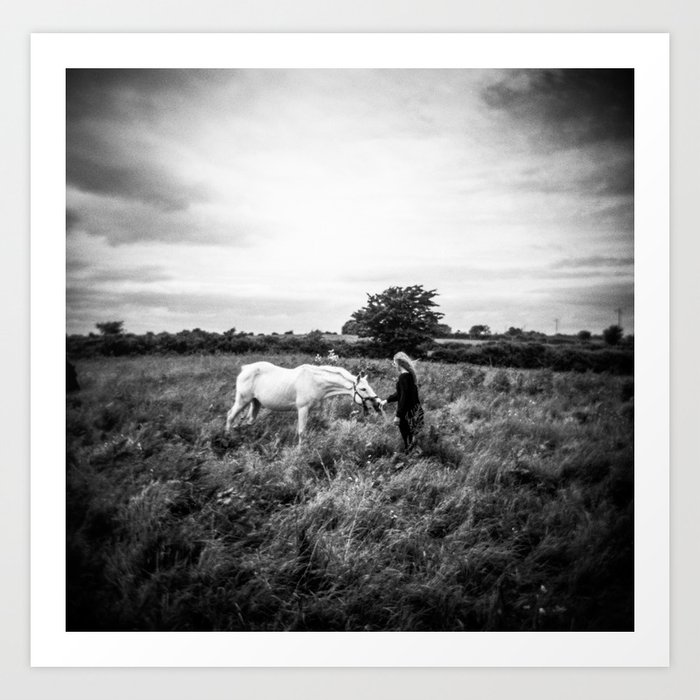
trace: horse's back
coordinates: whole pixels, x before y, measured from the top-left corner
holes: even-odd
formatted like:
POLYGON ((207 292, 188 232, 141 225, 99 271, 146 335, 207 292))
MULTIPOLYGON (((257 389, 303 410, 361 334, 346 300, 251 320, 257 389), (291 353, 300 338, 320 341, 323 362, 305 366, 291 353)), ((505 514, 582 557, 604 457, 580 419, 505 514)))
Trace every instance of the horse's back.
POLYGON ((257 375, 262 372, 268 372, 273 369, 281 369, 268 361, 258 361, 248 364, 242 365, 238 377, 239 380, 243 379, 243 380, 257 375))
POLYGON ((255 398, 265 407, 275 410, 286 410, 295 408, 296 402, 295 378, 298 370, 283 368, 266 361, 260 361, 243 366, 237 380, 237 391, 250 399, 255 398))

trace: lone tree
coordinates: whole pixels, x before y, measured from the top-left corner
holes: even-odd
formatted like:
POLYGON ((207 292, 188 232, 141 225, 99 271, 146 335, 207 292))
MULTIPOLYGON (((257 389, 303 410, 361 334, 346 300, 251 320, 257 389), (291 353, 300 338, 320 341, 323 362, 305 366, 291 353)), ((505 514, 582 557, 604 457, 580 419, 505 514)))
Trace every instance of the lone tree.
POLYGON ((102 335, 118 335, 123 333, 123 329, 124 321, 107 321, 109 322, 96 323, 96 326, 102 335))
POLYGON ((622 338, 623 334, 623 329, 618 325, 613 325, 603 330, 603 337, 606 344, 611 345, 617 345, 622 338))
POLYGON ((478 324, 472 326, 469 331, 470 337, 475 338, 480 338, 485 336, 489 336, 491 333, 490 326, 482 324, 478 324))
POLYGON ((407 287, 391 287, 378 294, 368 294, 367 305, 352 314, 352 318, 357 324, 357 332, 360 337, 369 337, 375 340, 383 350, 391 353, 401 350, 414 354, 421 344, 434 338, 438 330, 438 323, 445 314, 432 310, 438 305, 432 300, 437 294, 436 290, 425 290, 421 284, 407 287))

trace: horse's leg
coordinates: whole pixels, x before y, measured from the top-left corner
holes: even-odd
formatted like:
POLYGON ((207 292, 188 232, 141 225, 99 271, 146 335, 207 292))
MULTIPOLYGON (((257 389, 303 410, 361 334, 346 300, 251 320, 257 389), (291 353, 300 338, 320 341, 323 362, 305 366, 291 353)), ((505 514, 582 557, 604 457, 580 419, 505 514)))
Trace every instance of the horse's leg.
POLYGON ((252 424, 256 418, 260 410, 261 404, 258 400, 254 398, 250 404, 248 420, 248 424, 252 424))
POLYGON ((299 444, 301 444, 302 435, 304 431, 307 421, 309 413, 309 405, 298 408, 298 432, 299 444))
POLYGON ((237 394, 234 404, 228 413, 226 423, 225 431, 227 434, 230 430, 231 425, 237 416, 249 405, 250 401, 245 402, 241 400, 241 396, 237 394))

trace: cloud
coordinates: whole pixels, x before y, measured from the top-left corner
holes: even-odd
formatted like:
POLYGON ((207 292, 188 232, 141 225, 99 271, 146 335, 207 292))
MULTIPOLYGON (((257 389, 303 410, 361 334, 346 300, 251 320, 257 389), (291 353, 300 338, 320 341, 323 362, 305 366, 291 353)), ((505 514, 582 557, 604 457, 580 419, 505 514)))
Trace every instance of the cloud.
POLYGON ((66 264, 66 270, 69 276, 72 274, 85 270, 89 271, 92 266, 93 266, 93 262, 88 260, 71 257, 67 257, 66 264))
POLYGON ((541 70, 520 69, 507 72, 501 79, 484 87, 481 93, 482 99, 492 109, 507 114, 514 125, 529 129, 531 144, 543 149, 581 147, 592 143, 624 140, 630 142, 634 134, 634 71, 630 69, 575 69, 541 70))
POLYGON ((262 235, 259 227, 251 221, 246 221, 246 212, 240 212, 241 221, 236 221, 236 210, 228 211, 225 216, 215 207, 204 204, 191 206, 186 209, 164 210, 145 202, 135 202, 121 197, 89 193, 71 188, 67 191, 68 208, 67 228, 68 234, 84 231, 92 235, 104 237, 112 246, 139 242, 160 241, 172 244, 195 242, 202 245, 250 245, 256 237, 262 235))
MULTIPOLYGON (((175 275, 156 265, 141 265, 139 266, 133 266, 126 269, 114 269, 98 267, 77 278, 73 276, 75 282, 79 281, 84 284, 86 282, 98 284, 128 282, 136 282, 140 284, 148 284, 173 280, 175 275)), ((88 267, 83 262, 78 269, 84 270, 88 267)))
POLYGON ((80 143, 88 152, 80 154, 74 147, 67 162, 67 184, 87 192, 104 194, 151 205, 166 212, 184 210, 193 202, 206 201, 205 191, 201 186, 191 183, 183 183, 171 174, 164 166, 145 162, 139 157, 128 163, 117 162, 127 155, 114 155, 111 162, 100 160, 97 154, 104 150, 98 147, 92 149, 87 141, 80 143))
POLYGON ((187 103, 191 97, 200 97, 208 93, 214 84, 228 84, 233 71, 192 69, 162 69, 83 68, 66 70, 67 115, 70 121, 114 114, 119 118, 127 116, 135 105, 152 116, 157 116, 165 99, 175 102, 187 103))
POLYGON ((632 281, 626 282, 610 282, 598 284, 592 284, 573 286, 553 290, 552 288, 540 288, 532 291, 533 293, 543 295, 557 300, 558 303, 570 306, 587 306, 599 308, 611 307, 609 308, 622 307, 630 310, 634 308, 634 285, 632 281))
POLYGON ((613 257, 596 255, 594 256, 586 256, 561 259, 551 264, 551 268, 613 268, 630 267, 634 265, 634 257, 613 257))
POLYGON ((364 282, 372 294, 398 283, 403 287, 414 283, 443 290, 461 287, 470 289, 475 285, 499 286, 511 281, 536 282, 540 280, 564 280, 630 277, 633 273, 633 259, 626 257, 593 256, 559 259, 549 263, 541 261, 541 256, 533 255, 531 261, 525 261, 519 264, 488 264, 476 265, 452 261, 447 257, 444 262, 416 263, 407 266, 401 264, 382 266, 370 272, 343 275, 342 281, 352 284, 364 282))
POLYGON ((612 146, 590 146, 585 149, 571 149, 567 151, 557 151, 543 156, 536 165, 532 165, 532 158, 528 156, 528 164, 520 170, 512 170, 508 185, 516 190, 547 194, 569 194, 577 197, 604 198, 630 195, 634 194, 634 165, 632 149, 619 144, 612 146))
POLYGON ((66 230, 67 234, 73 232, 78 226, 81 220, 80 213, 74 209, 67 207, 66 212, 66 230))
POLYGON ((66 81, 67 115, 66 150, 66 175, 68 185, 89 192, 104 194, 150 204, 166 211, 186 209, 191 202, 207 201, 206 189, 182 167, 175 171, 171 168, 171 158, 178 155, 176 135, 170 144, 163 140, 163 121, 170 108, 177 108, 187 97, 195 99, 202 86, 191 71, 152 70, 90 70, 74 69, 67 71, 66 81))

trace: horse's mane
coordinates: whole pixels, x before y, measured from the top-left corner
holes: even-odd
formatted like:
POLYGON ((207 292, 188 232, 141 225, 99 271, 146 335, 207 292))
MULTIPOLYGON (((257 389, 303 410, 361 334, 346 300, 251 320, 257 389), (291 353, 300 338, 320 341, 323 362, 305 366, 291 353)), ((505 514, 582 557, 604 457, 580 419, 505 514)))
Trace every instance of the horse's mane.
POLYGON ((347 370, 343 368, 335 366, 323 365, 305 365, 309 368, 316 371, 321 370, 332 373, 337 374, 341 376, 345 379, 353 382, 355 378, 354 375, 347 370))

